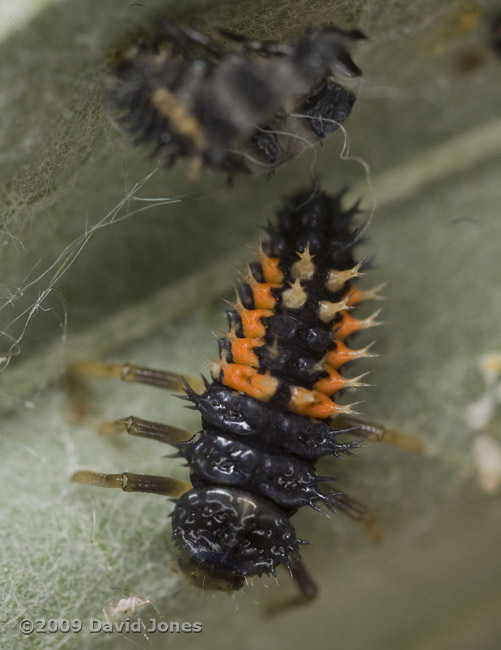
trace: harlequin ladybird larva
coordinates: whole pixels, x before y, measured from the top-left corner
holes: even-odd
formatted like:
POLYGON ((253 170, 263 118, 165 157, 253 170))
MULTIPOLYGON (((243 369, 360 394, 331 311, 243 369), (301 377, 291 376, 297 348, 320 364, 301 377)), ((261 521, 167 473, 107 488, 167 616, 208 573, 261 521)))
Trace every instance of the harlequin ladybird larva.
POLYGON ((361 377, 346 377, 344 371, 352 361, 373 356, 367 347, 352 349, 347 342, 355 332, 377 325, 377 312, 358 320, 351 313, 361 301, 379 298, 378 288, 360 291, 355 285, 364 265, 352 256, 358 233, 351 225, 356 208, 342 209, 342 195, 329 196, 316 190, 300 193, 285 201, 276 226, 269 226, 269 241, 259 248, 258 261, 251 264, 233 309, 228 312, 230 331, 220 339, 218 360, 210 363, 212 382, 197 387, 176 374, 127 365, 84 362, 73 364, 72 374, 115 377, 174 390, 185 387, 186 398, 202 416, 202 429, 194 435, 170 426, 130 417, 105 426, 107 430, 123 431, 173 445, 191 468, 190 483, 165 477, 130 474, 100 474, 86 470, 75 473, 74 480, 96 486, 119 487, 126 491, 152 492, 177 498, 172 515, 172 535, 179 552, 179 565, 193 583, 207 589, 238 590, 248 576, 272 574, 281 563, 289 569, 302 593, 294 602, 303 602, 314 597, 317 589, 300 560, 299 540, 289 518, 301 507, 337 509, 367 523, 373 535, 379 532, 369 511, 342 492, 325 485, 331 478, 315 474, 315 461, 324 456, 349 454, 362 438, 382 440, 417 451, 419 443, 412 438, 353 418, 350 407, 333 401, 333 396, 346 388, 361 386, 361 377), (347 433, 354 434, 359 441, 338 438, 347 433))
POLYGON ((345 30, 325 25, 305 30, 303 37, 287 43, 251 39, 225 31, 220 32, 238 45, 233 50, 226 50, 217 42, 187 26, 159 17, 163 32, 145 47, 145 39, 114 65, 119 83, 112 96, 113 102, 121 113, 121 119, 136 141, 154 146, 153 155, 161 157, 168 167, 182 157, 191 158, 193 173, 206 164, 232 173, 247 172, 252 169, 271 170, 299 153, 300 145, 326 137, 348 118, 355 100, 355 81, 362 73, 352 60, 347 49, 350 42, 366 38, 359 30, 345 30), (300 120, 289 115, 303 115, 300 120))

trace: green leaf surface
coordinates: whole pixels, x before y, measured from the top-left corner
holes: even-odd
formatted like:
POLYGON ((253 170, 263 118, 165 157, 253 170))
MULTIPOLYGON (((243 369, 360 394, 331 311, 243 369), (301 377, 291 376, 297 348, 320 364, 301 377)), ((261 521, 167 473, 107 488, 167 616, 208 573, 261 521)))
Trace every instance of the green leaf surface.
MULTIPOLYGON (((334 647, 340 650, 498 650, 501 631, 500 496, 482 493, 475 472, 471 447, 478 433, 467 426, 466 408, 486 391, 478 365, 481 355, 501 350, 500 178, 501 174, 500 66, 489 46, 489 29, 496 3, 344 1, 184 2, 182 9, 168 2, 68 1, 50 4, 4 33, 1 49, 0 200, 1 273, 0 352, 5 358, 0 380, 0 482, 3 492, 0 533, 0 636, 3 648, 106 648, 141 647, 294 649, 334 647), (191 588, 176 570, 168 516, 173 504, 161 497, 102 490, 72 484, 68 479, 76 468, 187 476, 187 470, 157 443, 125 437, 113 441, 95 434, 98 422, 130 414, 198 431, 200 418, 172 396, 153 389, 104 380, 91 382, 90 417, 78 426, 69 422, 67 398, 56 381, 67 362, 75 358, 121 360, 193 374, 206 371, 203 359, 217 354, 213 333, 225 328, 223 298, 229 298, 260 234, 260 224, 278 208, 282 196, 309 184, 313 172, 330 192, 349 182, 351 199, 361 196, 368 212, 377 198, 377 211, 358 254, 375 261, 364 287, 386 282, 383 326, 359 339, 361 345, 375 338, 379 357, 358 365, 374 385, 353 395, 365 417, 420 436, 427 448, 420 457, 382 444, 364 445, 357 460, 322 460, 320 473, 334 473, 341 489, 370 507, 384 528, 384 543, 374 547, 361 527, 339 514, 331 519, 305 510, 293 518, 299 537, 309 539, 304 558, 321 589, 314 604, 270 620, 263 617, 264 607, 294 592, 285 570, 275 580, 258 578, 236 595, 204 593, 191 588), (330 22, 363 28, 371 38, 354 56, 366 75, 353 114, 347 122, 351 154, 370 165, 369 182, 361 162, 342 159, 343 133, 277 171, 276 176, 237 179, 230 190, 223 176, 207 170, 196 183, 187 179, 185 164, 166 172, 126 141, 108 105, 110 81, 105 63, 114 46, 160 11, 214 34, 218 26, 266 38, 289 38, 305 25, 330 22), (156 604, 140 611, 141 620, 202 622, 202 633, 90 633, 89 618, 104 620, 103 607, 133 594, 142 594, 156 604), (81 619, 82 632, 22 635, 18 625, 23 618, 81 619), (473 52, 483 63, 466 73, 460 65, 473 52), (468 30, 462 22, 474 7, 479 21, 468 30)), ((495 417, 488 435, 499 442, 495 417)))

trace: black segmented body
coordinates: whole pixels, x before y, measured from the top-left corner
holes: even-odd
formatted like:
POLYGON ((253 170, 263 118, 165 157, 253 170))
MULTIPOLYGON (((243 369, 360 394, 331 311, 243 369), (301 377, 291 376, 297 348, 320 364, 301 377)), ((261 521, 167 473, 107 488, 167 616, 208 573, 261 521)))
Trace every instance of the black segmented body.
POLYGON ((254 369, 258 379, 266 374, 277 379, 279 388, 274 395, 256 396, 251 383, 246 394, 233 386, 231 376, 224 371, 234 367, 235 341, 247 338, 241 309, 230 311, 228 316, 234 335, 220 340, 221 365, 213 371, 213 380, 200 395, 187 386, 187 397, 202 416, 202 430, 188 442, 179 444, 179 454, 187 459, 194 488, 177 500, 172 516, 174 540, 184 554, 214 571, 243 576, 274 572, 278 564, 288 565, 292 556, 297 556, 299 542, 288 519, 300 506, 336 507, 336 493, 323 491, 318 484, 330 478, 315 475, 315 461, 324 455, 348 453, 357 443, 336 440, 347 429, 337 428, 326 417, 312 417, 290 403, 293 386, 299 386, 309 392, 314 391, 318 381, 329 374, 325 359, 326 352, 334 354, 343 343, 335 334, 347 308, 342 309, 326 322, 318 315, 321 301, 341 301, 349 289, 348 281, 341 281, 335 291, 327 289, 330 271, 347 272, 357 268, 351 252, 357 237, 351 226, 351 219, 357 208, 342 211, 341 195, 332 197, 310 191, 299 194, 286 202, 279 214, 277 228, 268 226, 270 237, 261 262, 251 265, 252 278, 240 288, 242 309, 255 309, 255 281, 263 287, 266 274, 266 260, 279 259, 276 272, 283 275, 282 284, 271 289, 276 302, 272 315, 261 320, 266 332, 257 351, 258 367, 254 369), (284 293, 297 278, 297 262, 308 248, 315 270, 301 284, 307 294, 303 306, 285 306, 284 293))

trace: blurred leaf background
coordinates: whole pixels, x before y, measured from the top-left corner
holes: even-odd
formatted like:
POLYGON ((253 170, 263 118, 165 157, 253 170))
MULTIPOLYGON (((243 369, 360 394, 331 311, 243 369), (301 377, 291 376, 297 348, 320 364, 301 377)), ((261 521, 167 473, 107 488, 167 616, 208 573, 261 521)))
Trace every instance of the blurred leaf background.
MULTIPOLYGON (((0 427, 2 504, 0 534, 0 618, 5 648, 27 647, 17 627, 23 618, 81 618, 85 629, 80 634, 32 635, 32 648, 122 648, 128 641, 141 647, 274 648, 334 647, 344 650, 498 650, 501 639, 500 497, 480 490, 471 453, 475 435, 465 420, 465 408, 484 393, 479 356, 501 350, 500 180, 501 174, 500 62, 491 46, 491 27, 501 8, 497 2, 342 0, 188 1, 181 7, 169 1, 3 2, 0 81, 1 321, 0 427), (176 572, 169 527, 170 502, 151 495, 127 495, 71 485, 69 477, 76 467, 186 476, 186 469, 164 456, 169 451, 151 442, 132 439, 108 440, 94 434, 99 421, 132 414, 197 430, 200 421, 177 400, 156 390, 110 382, 92 382, 91 412, 84 424, 72 424, 58 378, 67 362, 76 358, 122 360, 194 374, 204 370, 203 357, 216 354, 212 332, 225 328, 223 297, 231 297, 236 274, 252 256, 246 244, 255 245, 264 219, 275 211, 282 196, 308 185, 314 172, 325 189, 334 192, 347 183, 370 211, 373 189, 379 207, 359 256, 371 256, 376 267, 364 281, 367 287, 387 280, 384 326, 376 332, 378 358, 366 364, 374 386, 357 392, 364 416, 419 435, 427 446, 422 458, 382 445, 366 445, 354 461, 324 460, 319 470, 334 473, 341 488, 372 508, 385 530, 384 544, 375 547, 354 522, 301 511, 294 519, 299 535, 312 542, 303 555, 322 592, 315 604, 271 620, 263 618, 263 606, 294 591, 285 571, 275 580, 257 580, 233 597, 197 592, 176 572), (370 184, 360 161, 342 159, 343 134, 337 132, 321 147, 278 170, 274 177, 237 178, 230 190, 223 175, 206 170, 198 182, 189 181, 183 163, 167 172, 130 144, 117 126, 109 106, 108 56, 127 35, 150 23, 159 11, 213 35, 219 26, 262 38, 285 39, 299 35, 305 25, 331 22, 362 29, 371 37, 353 56, 364 71, 364 83, 347 126, 351 154, 370 165, 370 184), (89 634, 88 618, 103 619, 103 606, 135 593, 153 599, 163 619, 151 608, 140 611, 143 619, 202 621, 201 634, 89 634)), ((496 413, 487 435, 498 442, 501 434, 496 413)))

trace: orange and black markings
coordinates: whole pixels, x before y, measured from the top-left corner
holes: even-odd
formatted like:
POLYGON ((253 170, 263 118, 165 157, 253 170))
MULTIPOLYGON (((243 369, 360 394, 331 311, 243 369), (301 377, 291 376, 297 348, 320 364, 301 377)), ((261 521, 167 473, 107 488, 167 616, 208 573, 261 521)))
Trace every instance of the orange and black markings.
POLYGON ((220 342, 220 361, 210 363, 213 379, 232 389, 291 412, 319 419, 323 419, 342 413, 350 413, 350 407, 337 405, 333 399, 334 394, 346 388, 360 386, 360 377, 345 378, 337 369, 357 358, 370 356, 366 348, 358 351, 349 348, 344 341, 359 330, 377 325, 376 314, 358 321, 350 313, 361 301, 380 298, 379 287, 364 292, 356 288, 354 282, 361 274, 362 264, 352 259, 349 212, 344 213, 337 208, 339 199, 313 194, 309 197, 302 194, 288 202, 291 206, 305 202, 297 217, 294 209, 281 211, 278 229, 270 229, 271 240, 258 250, 258 262, 251 265, 245 281, 239 288, 237 301, 229 315, 231 331, 220 342), (318 228, 309 232, 302 222, 314 221, 314 214, 320 222, 318 228))

